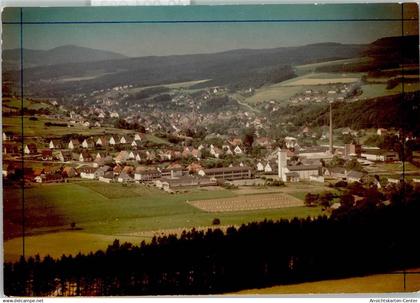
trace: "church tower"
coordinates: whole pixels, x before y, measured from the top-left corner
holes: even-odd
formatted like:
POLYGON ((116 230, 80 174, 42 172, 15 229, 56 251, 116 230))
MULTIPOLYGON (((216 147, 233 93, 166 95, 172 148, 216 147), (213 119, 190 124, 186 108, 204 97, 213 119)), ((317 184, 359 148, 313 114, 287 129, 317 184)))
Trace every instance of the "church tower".
POLYGON ((279 149, 278 152, 278 174, 279 180, 286 181, 286 174, 285 176, 287 165, 287 149, 279 149))

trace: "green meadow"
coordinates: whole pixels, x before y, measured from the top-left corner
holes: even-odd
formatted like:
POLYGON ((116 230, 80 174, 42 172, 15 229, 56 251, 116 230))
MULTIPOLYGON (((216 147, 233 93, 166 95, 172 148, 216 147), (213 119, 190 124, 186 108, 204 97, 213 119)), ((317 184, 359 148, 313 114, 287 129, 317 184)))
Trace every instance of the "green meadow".
MULTIPOLYGON (((152 187, 134 184, 126 186, 118 183, 107 184, 94 181, 80 181, 73 183, 35 185, 24 190, 25 212, 26 249, 28 254, 52 255, 59 256, 77 251, 87 252, 101 248, 105 249, 116 238, 137 243, 143 240, 151 240, 143 233, 179 229, 212 226, 213 218, 219 218, 222 226, 235 225, 267 219, 273 219, 314 216, 322 214, 321 208, 294 207, 288 208, 218 213, 209 213, 189 205, 187 201, 239 196, 244 194, 220 188, 204 188, 191 190, 187 193, 169 194, 152 187), (65 242, 62 237, 67 238, 70 242, 65 242), (75 223, 75 227, 71 229, 71 223, 75 223)), ((22 192, 18 189, 7 188, 4 192, 5 244, 5 259, 16 259, 21 252, 20 237, 22 215, 22 192)), ((301 188, 287 188, 287 193, 299 197, 301 188)))

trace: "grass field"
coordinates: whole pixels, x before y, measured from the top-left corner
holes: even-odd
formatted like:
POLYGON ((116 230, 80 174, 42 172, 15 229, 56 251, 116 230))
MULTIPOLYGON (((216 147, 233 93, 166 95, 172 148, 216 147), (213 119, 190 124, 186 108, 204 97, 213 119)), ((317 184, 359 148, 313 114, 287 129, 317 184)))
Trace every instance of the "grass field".
MULTIPOLYGON (((111 127, 89 128, 77 125, 71 127, 51 126, 45 126, 45 122, 60 123, 64 121, 38 116, 36 121, 31 121, 29 116, 23 116, 23 133, 25 137, 58 137, 70 134, 74 134, 90 136, 95 136, 107 134, 128 134, 134 132, 131 130, 118 129, 111 127)), ((3 130, 12 132, 19 135, 21 134, 22 126, 22 118, 19 116, 14 116, 12 117, 3 117, 3 130)), ((155 136, 151 134, 147 134, 146 139, 153 143, 162 144, 171 144, 166 140, 155 136)))
MULTIPOLYGON (((361 277, 349 278, 343 279, 319 281, 288 285, 276 286, 267 288, 246 290, 233 294, 236 295, 266 295, 299 294, 328 294, 361 293, 400 293, 404 292, 404 279, 402 274, 378 274, 361 277)), ((408 274, 406 277, 406 292, 415 292, 420 290, 420 274, 408 274)))
MULTIPOLYGON (((299 87, 285 87, 280 85, 280 83, 278 84, 268 85, 260 88, 256 90, 255 94, 246 98, 245 97, 243 101, 249 104, 254 105, 264 101, 275 100, 279 101, 286 100, 298 93, 303 89, 299 87)), ((235 98, 239 98, 236 95, 235 98)))
MULTIPOLYGON (((63 123, 63 121, 54 119, 51 119, 44 117, 37 116, 38 120, 34 121, 29 120, 29 116, 23 116, 24 137, 35 137, 49 136, 53 137, 62 136, 67 134, 92 135, 98 135, 108 133, 129 133, 130 131, 119 129, 103 127, 99 128, 91 128, 91 129, 78 125, 73 126, 75 127, 48 126, 50 127, 45 126, 45 122, 59 123, 63 123)), ((2 121, 4 130, 12 132, 16 134, 21 134, 21 129, 22 117, 18 116, 12 117, 3 117, 2 121)))
MULTIPOLYGON (((368 171, 373 173, 376 172, 387 172, 391 173, 402 172, 403 167, 402 162, 388 163, 384 163, 378 162, 372 167, 373 166, 367 167, 368 171)), ((420 172, 420 168, 416 167, 416 166, 409 162, 405 162, 405 171, 409 172, 418 171, 420 172)))
MULTIPOLYGON (((37 102, 24 99, 23 102, 23 108, 25 108, 33 110, 38 110, 44 108, 51 108, 51 105, 48 104, 43 102, 37 102)), ((7 97, 2 99, 3 104, 14 108, 20 111, 22 104, 20 99, 11 98, 7 98, 7 97)))
MULTIPOLYGON (((94 181, 80 181, 76 183, 35 185, 31 188, 25 189, 25 217, 27 252, 32 253, 38 253, 42 255, 51 254, 59 255, 73 252, 71 245, 82 251, 89 251, 93 249, 104 248, 116 238, 138 242, 149 239, 144 236, 138 236, 138 232, 183 228, 189 229, 193 227, 210 226, 214 218, 219 218, 222 225, 239 225, 245 223, 267 219, 273 219, 314 216, 321 214, 321 208, 308 208, 303 206, 273 209, 259 209, 244 211, 216 212, 210 213, 189 205, 187 201, 240 197, 245 197, 243 193, 220 188, 206 189, 197 189, 188 193, 180 194, 168 194, 155 188, 142 185, 133 185, 125 187, 117 183, 106 184, 94 181), (60 235, 64 236, 70 241, 67 246, 56 240, 61 239, 60 235), (77 230, 69 230, 72 222, 76 223, 77 230)), ((21 190, 6 188, 4 192, 5 244, 5 259, 13 259, 20 254, 21 244, 21 238, 12 238, 18 236, 21 228, 21 190)), ((292 188, 286 189, 296 194, 303 191, 302 187, 292 188)), ((262 190, 261 194, 269 192, 268 188, 262 190)))
MULTIPOLYGON (((402 91, 402 85, 400 84, 395 87, 391 89, 386 89, 387 84, 385 83, 373 83, 371 84, 365 84, 361 86, 361 88, 363 92, 361 96, 360 95, 360 99, 367 99, 379 97, 383 96, 396 95, 401 93, 402 91)), ((420 84, 418 83, 405 83, 404 86, 404 91, 407 92, 414 92, 420 90, 420 84)))

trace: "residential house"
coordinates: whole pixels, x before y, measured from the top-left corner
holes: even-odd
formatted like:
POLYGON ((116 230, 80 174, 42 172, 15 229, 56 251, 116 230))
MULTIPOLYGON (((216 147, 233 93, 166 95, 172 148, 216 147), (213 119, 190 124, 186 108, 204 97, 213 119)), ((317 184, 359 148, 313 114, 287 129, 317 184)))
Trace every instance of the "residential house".
POLYGON ((243 154, 243 153, 242 149, 238 146, 237 145, 234 149, 234 153, 237 155, 243 154))
POLYGON ((68 162, 72 160, 72 152, 67 150, 62 150, 58 153, 57 157, 60 162, 68 162))
POLYGON ((108 141, 109 145, 110 145, 114 146, 116 143, 116 142, 113 136, 111 136, 108 141))
POLYGON ((25 145, 24 149, 24 153, 28 155, 38 154, 37 153, 37 147, 35 143, 30 143, 26 145, 25 145))
POLYGON ((200 160, 201 156, 201 151, 197 149, 193 148, 191 151, 191 155, 198 160, 200 160))
POLYGON ((156 159, 156 153, 153 151, 146 151, 146 160, 151 161, 157 160, 156 159))
POLYGON ((79 154, 79 161, 82 162, 91 162, 93 161, 93 157, 92 156, 88 151, 84 150, 79 154))
POLYGON ((273 173, 274 171, 274 166, 271 165, 270 162, 266 162, 268 163, 264 166, 264 172, 268 174, 273 173))
POLYGON ((122 163, 128 160, 129 160, 129 155, 128 151, 120 151, 115 158, 115 162, 118 163, 122 163))
POLYGON ((128 174, 124 172, 121 172, 117 179, 117 181, 121 183, 125 183, 134 182, 134 179, 128 174))
POLYGON ((233 155, 233 153, 229 145, 224 145, 222 148, 225 154, 228 155, 233 155))
POLYGON ((182 154, 183 159, 184 158, 187 158, 193 155, 191 153, 192 147, 184 147, 182 154))
POLYGON ((95 171, 94 175, 95 177, 95 179, 99 179, 100 177, 104 177, 105 173, 109 171, 112 171, 112 168, 109 166, 105 165, 100 167, 95 171))
POLYGON ((93 167, 85 165, 83 166, 78 168, 78 172, 79 172, 81 178, 90 179, 92 180, 95 179, 95 173, 97 169, 93 167))
POLYGON ((68 144, 68 148, 72 150, 80 146, 80 142, 76 139, 71 139, 68 144))
POLYGON ((97 152, 95 159, 96 160, 102 159, 106 157, 106 153, 104 152, 97 152))
POLYGON ((121 172, 123 168, 121 165, 117 164, 117 165, 113 167, 113 171, 115 175, 119 175, 121 172))
POLYGON ((136 140, 134 139, 132 140, 130 145, 135 148, 139 146, 140 146, 141 142, 140 140, 136 140))
POLYGON ((295 147, 297 144, 297 139, 293 137, 288 136, 286 137, 285 138, 285 144, 287 148, 295 148, 295 147))
POLYGON ((63 145, 60 140, 54 139, 52 140, 50 140, 49 144, 49 148, 52 149, 59 149, 63 148, 63 145))
POLYGON ((120 137, 118 142, 120 143, 118 144, 127 144, 128 141, 127 140, 125 136, 122 136, 120 137))
POLYGON ((109 141, 106 137, 102 136, 103 137, 98 137, 95 143, 97 145, 95 146, 105 147, 109 145, 109 141))
POLYGON ((82 143, 82 147, 85 148, 89 149, 94 147, 94 141, 93 143, 92 139, 88 138, 89 139, 84 139, 84 141, 82 143))
POLYGON ((238 138, 234 138, 232 139, 229 141, 228 141, 230 145, 234 146, 238 146, 243 144, 243 143, 242 139, 238 138))
POLYGON ((98 179, 99 181, 107 183, 111 183, 114 177, 114 172, 112 171, 106 171, 102 177, 101 175, 98 179))
POLYGON ((134 141, 140 141, 138 142, 142 141, 142 140, 144 136, 144 134, 135 134, 134 139, 134 141))
POLYGON ((263 147, 268 148, 266 147, 271 147, 271 143, 272 143, 271 139, 267 137, 260 137, 255 139, 255 143, 260 146, 263 147))
POLYGON ((203 169, 203 167, 198 163, 194 162, 192 163, 186 167, 189 172, 194 174, 203 169))
POLYGON ((220 158, 218 157, 221 156, 223 151, 217 147, 216 147, 212 145, 210 145, 210 154, 216 158, 220 158))

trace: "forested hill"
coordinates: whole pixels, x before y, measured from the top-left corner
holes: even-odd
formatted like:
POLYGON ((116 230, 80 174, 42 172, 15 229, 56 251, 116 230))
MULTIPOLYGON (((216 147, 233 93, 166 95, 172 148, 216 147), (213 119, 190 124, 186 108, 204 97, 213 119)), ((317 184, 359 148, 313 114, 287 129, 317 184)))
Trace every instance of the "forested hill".
MULTIPOLYGON (((407 131, 412 131, 418 135, 420 132, 420 108, 419 104, 420 96, 420 91, 413 93, 406 93, 403 102, 401 95, 387 96, 366 100, 362 100, 350 103, 344 102, 339 102, 333 103, 333 124, 335 128, 350 127, 354 129, 388 127, 403 128, 407 131)), ((296 113, 295 124, 301 126, 305 125, 316 126, 328 125, 329 121, 329 104, 321 108, 317 108, 305 113, 303 107, 296 107, 296 113)))
MULTIPOLYGON (((283 47, 271 49, 241 49, 209 54, 198 54, 144 57, 81 63, 47 65, 30 68, 25 68, 26 91, 45 96, 60 94, 64 96, 76 93, 85 93, 101 89, 122 85, 146 86, 197 80, 209 80, 204 86, 212 86, 221 85, 233 88, 242 88, 257 87, 267 83, 281 82, 295 76, 291 66, 335 59, 353 58, 359 56, 366 46, 334 43, 322 43, 295 47, 283 47), (44 84, 48 82, 48 87, 44 84)), ((10 71, 3 74, 4 79, 18 84, 20 75, 17 71, 10 71)))
MULTIPOLYGON (((419 37, 415 35, 408 36, 398 36, 381 38, 375 41, 362 50, 360 56, 370 59, 362 63, 358 62, 349 64, 345 63, 340 63, 332 65, 321 66, 316 69, 317 72, 373 72, 384 69, 391 68, 399 68, 403 62, 403 64, 419 64, 419 37)), ((418 74, 418 70, 413 72, 418 74)))

